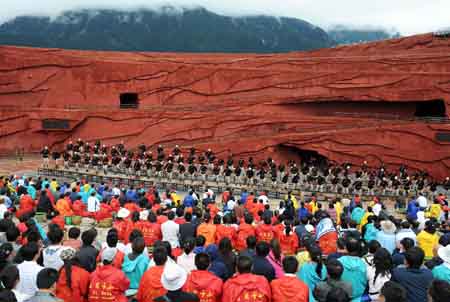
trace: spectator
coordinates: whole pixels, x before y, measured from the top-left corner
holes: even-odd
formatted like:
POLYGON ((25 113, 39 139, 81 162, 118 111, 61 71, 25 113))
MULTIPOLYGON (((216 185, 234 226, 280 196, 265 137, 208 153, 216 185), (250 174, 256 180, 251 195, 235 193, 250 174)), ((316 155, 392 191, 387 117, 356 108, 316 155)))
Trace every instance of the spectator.
POLYGON ((54 268, 55 270, 59 271, 64 264, 64 263, 60 256, 64 248, 61 244, 64 236, 64 232, 60 229, 58 225, 49 225, 49 231, 47 234, 50 243, 49 246, 44 249, 42 253, 43 259, 43 263, 44 267, 50 268, 54 268))
POLYGON ((398 251, 394 253, 393 257, 392 258, 393 262, 393 266, 395 267, 399 266, 404 265, 405 259, 405 252, 410 248, 414 246, 414 240, 408 237, 406 237, 402 239, 398 245, 398 251))
POLYGON ((30 242, 22 247, 20 251, 21 256, 24 261, 17 266, 19 271, 19 282, 16 287, 17 290, 22 293, 33 297, 38 289, 36 283, 38 273, 44 268, 36 263, 36 261, 39 256, 39 246, 34 242, 30 242))
POLYGON ((392 281, 398 282, 402 286, 404 287, 407 293, 407 302, 427 302, 427 291, 432 281, 433 277, 430 270, 421 267, 424 259, 424 253, 422 249, 418 247, 412 247, 405 252, 405 257, 406 267, 399 267, 394 269, 392 275, 392 281))
POLYGON ((182 289, 186 282, 187 278, 187 274, 185 270, 179 266, 175 264, 167 264, 164 269, 163 273, 161 277, 161 282, 164 288, 168 292, 163 296, 157 297, 152 301, 159 302, 165 302, 169 301, 174 302, 198 302, 200 301, 197 295, 185 292, 182 289))
POLYGON ((281 247, 279 241, 276 239, 272 239, 272 240, 270 244, 270 252, 268 256, 267 255, 267 259, 275 270, 275 278, 280 278, 284 276, 284 273, 282 263, 283 258, 284 260, 284 256, 281 251, 281 247))
POLYGON ((380 292, 379 299, 380 302, 406 302, 407 300, 407 295, 405 289, 397 283, 391 281, 387 281, 383 286, 380 292))
POLYGON ((444 247, 440 247, 438 250, 438 255, 439 257, 443 262, 444 263, 433 268, 432 273, 434 278, 437 279, 445 281, 449 283, 450 283, 450 245, 448 245, 444 247))
POLYGON ((267 259, 266 257, 269 255, 270 250, 270 246, 267 242, 261 241, 256 244, 256 256, 254 257, 253 264, 252 273, 256 275, 264 276, 270 283, 275 277, 275 271, 273 267, 267 259))
POLYGON ((112 301, 116 302, 129 302, 125 295, 125 291, 129 288, 130 282, 123 272, 111 265, 117 252, 117 249, 111 248, 107 248, 102 253, 101 260, 103 265, 97 267, 95 271, 91 274, 89 291, 88 302, 95 302, 112 301))
POLYGON ((0 247, 0 272, 6 267, 10 265, 12 262, 13 257, 14 259, 15 253, 13 252, 13 248, 11 244, 9 243, 3 243, 0 247))
POLYGON ((188 212, 187 211, 184 215, 184 217, 186 222, 184 223, 179 226, 179 236, 181 245, 183 245, 186 239, 191 238, 195 238, 196 236, 197 225, 191 222, 192 220, 192 213, 188 212))
POLYGON ((100 201, 97 197, 97 193, 94 189, 90 195, 87 201, 87 208, 88 212, 93 213, 98 212, 100 209, 100 201))
POLYGON ((156 298, 163 295, 167 292, 162 285, 161 281, 161 277, 163 273, 165 264, 166 264, 168 258, 167 251, 164 247, 160 246, 156 246, 153 251, 153 259, 155 265, 148 269, 143 275, 139 285, 138 291, 136 297, 138 301, 152 301, 156 298))
POLYGON ((30 296, 22 293, 15 289, 19 281, 19 271, 17 267, 13 265, 9 265, 1 271, 0 276, 0 281, 2 285, 0 289, 0 301, 15 301, 22 302, 30 298, 30 296))
POLYGON ((432 301, 430 302, 447 302, 449 297, 450 297, 450 283, 440 280, 434 280, 431 285, 430 288, 429 293, 432 299, 432 301))
POLYGON ((327 302, 350 302, 351 300, 346 291, 340 288, 332 288, 328 293, 326 299, 327 302))
POLYGON ((204 236, 201 235, 197 235, 195 240, 196 242, 196 247, 194 249, 194 253, 196 254, 200 253, 205 252, 205 241, 206 241, 204 236))
POLYGON ((342 281, 341 279, 344 269, 342 264, 336 259, 332 259, 327 261, 327 265, 326 265, 328 276, 327 281, 322 281, 318 283, 314 290, 314 296, 318 302, 326 302, 328 293, 334 288, 342 288, 347 294, 350 298, 352 294, 352 288, 351 283, 342 281))
POLYGON ((77 254, 77 257, 82 268, 91 273, 95 270, 96 266, 96 260, 98 253, 97 249, 92 245, 97 236, 97 231, 93 228, 83 232, 81 237, 82 241, 82 245, 80 249, 77 254))
POLYGON ((219 243, 219 257, 221 260, 226 266, 228 275, 227 274, 227 279, 231 277, 235 273, 236 261, 236 256, 233 252, 233 249, 231 241, 228 237, 224 237, 226 238, 221 239, 219 243))
POLYGON ((388 220, 383 220, 385 221, 381 221, 380 225, 381 227, 381 231, 377 233, 376 240, 380 243, 383 248, 387 249, 390 254, 392 254, 396 247, 396 235, 395 237, 396 228, 395 224, 392 221, 388 220))
POLYGON ((196 269, 195 264, 195 255, 193 252, 193 250, 195 246, 195 239, 193 238, 189 238, 184 241, 183 246, 183 254, 178 257, 177 260, 177 264, 181 266, 184 270, 185 269, 188 274, 192 271, 196 269))
POLYGON ((255 235, 256 235, 255 229, 252 224, 253 222, 253 218, 254 217, 249 214, 245 214, 244 217, 244 221, 239 224, 235 246, 236 250, 241 251, 245 249, 246 246, 248 250, 248 244, 247 239, 250 237, 255 237, 255 243, 253 247, 253 251, 256 244, 256 239, 255 235))
POLYGON ((391 279, 392 259, 390 253, 384 248, 380 248, 375 252, 373 260, 373 265, 367 267, 367 277, 369 290, 368 291, 370 299, 374 301, 378 299, 381 289, 385 283, 391 279))
POLYGON ((37 286, 39 290, 36 292, 34 296, 30 298, 27 302, 63 302, 63 300, 56 298, 54 294, 56 287, 56 283, 58 279, 58 271, 52 268, 44 268, 38 273, 37 278, 37 286))
POLYGON ((436 233, 437 229, 437 222, 432 219, 425 222, 425 229, 420 232, 417 236, 417 242, 419 247, 424 251, 425 255, 425 260, 427 260, 432 259, 433 255, 433 251, 436 246, 438 245, 439 241, 439 235, 436 233))
POLYGON ((210 244, 205 250, 205 252, 209 255, 211 260, 211 264, 209 270, 211 272, 224 281, 226 281, 229 275, 228 270, 225 264, 219 256, 219 251, 216 245, 214 244, 210 244))
POLYGON ((256 248, 257 240, 255 236, 248 236, 246 239, 247 248, 241 251, 239 255, 241 256, 245 256, 249 257, 253 259, 256 255, 256 248))
POLYGON ((297 235, 292 231, 292 226, 289 222, 285 227, 285 231, 280 234, 279 239, 282 253, 285 255, 296 255, 299 244, 297 235))
POLYGON ((76 250, 79 250, 81 247, 82 243, 80 239, 79 239, 81 232, 79 228, 77 227, 71 227, 68 232, 68 240, 64 240, 63 242, 63 246, 70 247, 71 247, 76 250))
POLYGON ((407 221, 403 221, 401 224, 401 229, 397 232, 396 237, 397 246, 400 243, 403 238, 409 238, 413 240, 414 242, 414 246, 416 243, 416 237, 417 237, 413 230, 411 228, 411 224, 407 221))
POLYGON ((348 254, 338 259, 342 264, 344 268, 344 272, 342 276, 342 280, 348 282, 352 284, 352 295, 351 297, 353 302, 360 301, 362 296, 364 293, 367 283, 367 279, 366 275, 367 271, 365 262, 359 257, 361 248, 359 241, 353 238, 349 238, 347 241, 346 247, 348 254))
POLYGON ((305 283, 309 288, 309 301, 312 302, 316 301, 313 294, 315 288, 318 283, 325 280, 327 275, 327 271, 325 267, 322 262, 322 252, 318 246, 314 245, 311 245, 307 247, 310 257, 310 261, 309 261, 301 266, 300 271, 297 273, 297 277, 305 283))
POLYGON ((328 261, 332 259, 338 259, 343 256, 347 253, 346 248, 346 241, 344 238, 340 237, 337 241, 336 243, 337 247, 337 251, 336 252, 329 255, 328 255, 327 259, 328 261))
POLYGON ((139 283, 144 273, 147 269, 149 265, 149 260, 148 255, 144 255, 144 249, 146 253, 145 241, 142 237, 138 237, 133 240, 132 245, 132 253, 125 256, 123 264, 122 269, 125 274, 130 281, 130 292, 137 292, 139 287, 139 283))
POLYGON ((221 302, 222 293, 223 281, 212 273, 208 271, 210 264, 210 259, 207 253, 200 253, 195 256, 195 265, 197 269, 192 271, 189 275, 187 280, 183 288, 185 291, 198 293, 201 302, 221 302))
POLYGON ((197 229, 197 235, 202 235, 205 239, 205 246, 207 246, 214 243, 215 242, 216 232, 216 225, 212 224, 211 221, 211 217, 209 213, 205 213, 204 216, 204 222, 199 225, 197 229))
POLYGON ((168 221, 164 222, 161 226, 162 237, 163 241, 168 241, 173 249, 176 248, 180 247, 179 238, 179 225, 173 221, 175 217, 175 213, 171 210, 168 214, 168 221))
POLYGON ((234 302, 243 301, 246 295, 253 294, 258 297, 258 301, 264 301, 266 302, 271 301, 271 289, 269 283, 265 277, 251 274, 252 266, 252 259, 246 256, 240 256, 237 261, 237 268, 238 274, 229 279, 224 285, 223 290, 222 302, 234 302))
POLYGON ((275 302, 291 301, 292 302, 309 302, 309 290, 307 285, 298 279, 295 275, 298 269, 298 262, 295 257, 289 256, 283 259, 283 266, 284 274, 281 278, 273 280, 271 283, 272 297, 272 301, 275 302))
POLYGON ((70 247, 68 247, 61 252, 60 256, 64 266, 61 270, 56 287, 56 296, 66 302, 86 302, 89 288, 90 276, 89 272, 80 267, 78 260, 76 257, 76 250, 70 247))

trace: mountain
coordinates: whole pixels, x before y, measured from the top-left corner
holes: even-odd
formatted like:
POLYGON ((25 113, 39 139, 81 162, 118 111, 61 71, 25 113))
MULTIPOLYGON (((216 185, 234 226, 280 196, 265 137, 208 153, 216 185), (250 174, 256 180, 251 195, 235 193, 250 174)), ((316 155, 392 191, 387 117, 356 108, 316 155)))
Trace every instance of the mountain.
POLYGON ((56 48, 95 50, 141 51, 204 52, 253 52, 257 53, 280 52, 307 50, 330 47, 336 44, 324 30, 300 19, 291 18, 263 16, 233 17, 218 15, 203 8, 187 9, 177 9, 168 5, 157 11, 149 10, 124 11, 114 10, 88 10, 68 11, 55 18, 30 16, 20 16, 0 26, 0 44, 56 48))
POLYGON ((327 31, 331 39, 333 39, 338 44, 349 44, 367 42, 389 39, 401 37, 399 33, 394 31, 390 32, 384 29, 366 29, 350 28, 340 25, 332 28, 327 31))

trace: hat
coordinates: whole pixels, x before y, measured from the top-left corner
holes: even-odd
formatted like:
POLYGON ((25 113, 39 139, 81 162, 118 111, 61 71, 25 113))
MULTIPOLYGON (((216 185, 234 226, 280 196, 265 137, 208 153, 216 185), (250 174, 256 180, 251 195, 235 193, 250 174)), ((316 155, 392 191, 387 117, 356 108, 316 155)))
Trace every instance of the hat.
POLYGON ((61 252, 60 256, 61 260, 65 261, 66 260, 70 260, 74 258, 76 253, 76 251, 75 249, 71 247, 67 247, 61 252))
POLYGON ((125 218, 129 216, 130 215, 130 211, 129 210, 125 208, 122 208, 118 211, 117 216, 119 218, 125 218))
POLYGON ((396 227, 394 223, 392 221, 388 220, 385 220, 380 223, 381 229, 383 231, 386 233, 393 234, 396 232, 396 227))
POLYGON ((446 263, 450 264, 450 245, 446 245, 448 246, 443 246, 438 249, 438 256, 446 263))
POLYGON ((148 219, 149 211, 147 210, 143 210, 145 211, 141 211, 139 215, 140 220, 146 220, 148 219))
POLYGON ((187 272, 180 266, 176 264, 167 263, 164 269, 163 273, 161 277, 161 282, 164 288, 169 291, 174 291, 179 289, 182 288, 185 283, 187 279, 187 272))
POLYGON ((114 259, 117 253, 117 248, 108 248, 110 247, 106 248, 102 251, 101 258, 102 262, 105 261, 112 262, 114 259))

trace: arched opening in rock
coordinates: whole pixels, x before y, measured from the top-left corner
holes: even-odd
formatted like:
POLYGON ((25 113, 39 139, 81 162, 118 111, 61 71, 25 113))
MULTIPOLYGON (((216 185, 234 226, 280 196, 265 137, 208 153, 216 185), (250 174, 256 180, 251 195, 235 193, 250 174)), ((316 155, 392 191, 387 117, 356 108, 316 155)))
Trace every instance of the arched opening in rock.
POLYGON ((297 162, 313 164, 319 166, 325 166, 328 162, 327 158, 316 151, 312 150, 297 148, 298 147, 283 144, 279 144, 276 149, 278 154, 282 157, 287 160, 294 160, 297 162))
POLYGON ((139 107, 139 101, 138 94, 136 93, 126 92, 128 93, 124 93, 120 94, 120 108, 123 109, 134 109, 139 107))

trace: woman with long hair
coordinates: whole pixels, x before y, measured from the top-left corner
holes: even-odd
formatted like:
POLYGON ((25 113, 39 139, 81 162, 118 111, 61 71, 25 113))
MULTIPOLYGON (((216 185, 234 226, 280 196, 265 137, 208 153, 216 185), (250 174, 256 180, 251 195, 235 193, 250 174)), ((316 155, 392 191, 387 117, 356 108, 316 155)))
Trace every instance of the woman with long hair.
POLYGON ((322 259, 322 252, 319 246, 313 244, 306 247, 310 257, 310 260, 302 266, 297 274, 298 278, 308 285, 309 289, 309 302, 315 302, 316 300, 314 297, 313 293, 316 286, 319 282, 326 280, 327 275, 327 271, 322 259))
POLYGON ((195 239, 191 237, 192 238, 187 238, 183 243, 183 253, 177 259, 177 264, 184 268, 188 274, 192 271, 196 269, 195 262, 195 255, 193 251, 195 247, 195 239))
POLYGON ((236 256, 233 252, 233 247, 231 241, 228 237, 225 237, 220 240, 218 248, 219 252, 218 255, 222 262, 226 265, 227 269, 227 279, 233 276, 235 272, 236 264, 236 260, 237 262, 236 256))
POLYGON ((391 279, 391 272, 393 265, 391 256, 388 250, 384 248, 379 248, 375 253, 373 257, 373 265, 367 267, 367 277, 369 288, 369 295, 372 301, 378 300, 380 292, 384 284, 391 279))
POLYGON ((268 254, 267 259, 273 267, 275 271, 275 274, 276 278, 280 278, 284 276, 284 274, 282 262, 284 258, 279 241, 276 239, 272 239, 270 244, 271 248, 269 255, 268 254))
POLYGON ((295 255, 299 247, 299 243, 297 234, 293 230, 291 222, 285 222, 286 225, 284 230, 285 231, 280 234, 279 239, 282 253, 285 255, 295 255))
POLYGON ((15 288, 19 281, 19 271, 17 267, 13 265, 10 265, 5 267, 2 271, 0 275, 0 301, 17 302, 21 302, 27 300, 31 296, 27 296, 15 290, 15 288))
POLYGON ((79 263, 78 258, 76 258, 76 250, 70 247, 68 247, 61 252, 60 257, 64 264, 60 272, 56 287, 56 296, 67 302, 86 302, 87 300, 89 288, 90 276, 89 272, 82 268, 79 263))

